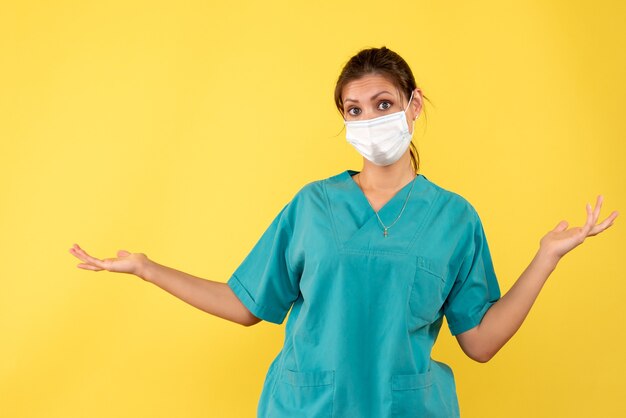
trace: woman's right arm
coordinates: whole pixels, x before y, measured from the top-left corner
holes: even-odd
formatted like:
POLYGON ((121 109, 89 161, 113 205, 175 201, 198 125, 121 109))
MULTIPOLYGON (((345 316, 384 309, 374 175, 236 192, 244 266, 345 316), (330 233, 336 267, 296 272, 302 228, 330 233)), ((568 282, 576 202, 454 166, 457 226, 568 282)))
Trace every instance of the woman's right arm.
POLYGON ((142 253, 133 253, 123 250, 118 251, 118 258, 98 259, 89 255, 75 243, 69 252, 82 261, 77 267, 94 271, 104 270, 132 274, 137 276, 148 282, 152 283, 191 305, 210 314, 247 326, 253 325, 261 321, 246 308, 226 283, 219 282, 203 279, 157 263, 149 259, 142 253))
POLYGON ((262 320, 251 314, 227 284, 200 278, 172 268, 148 260, 137 275, 146 281, 152 283, 191 305, 208 313, 246 326, 254 325, 262 320))

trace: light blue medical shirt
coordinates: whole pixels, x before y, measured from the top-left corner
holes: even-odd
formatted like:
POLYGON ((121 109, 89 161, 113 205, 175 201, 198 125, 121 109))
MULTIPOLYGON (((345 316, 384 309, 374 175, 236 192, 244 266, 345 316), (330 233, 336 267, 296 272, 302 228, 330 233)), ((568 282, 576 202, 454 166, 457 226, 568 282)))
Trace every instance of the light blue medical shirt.
MULTIPOLYGON (((481 221, 474 207, 461 196, 436 185, 422 174, 418 175, 404 212, 384 238, 383 229, 365 196, 352 177, 357 171, 347 170, 334 176, 306 184, 278 214, 227 283, 253 315, 280 325, 292 308, 285 329, 284 345, 269 367, 258 405, 258 418, 329 417, 381 418, 388 417, 460 417, 453 372, 448 365, 432 359, 430 355, 445 316, 453 336, 477 326, 490 306, 500 298, 500 291, 481 221)), ((390 225, 398 216, 411 187, 409 182, 377 212, 385 225, 390 225)))

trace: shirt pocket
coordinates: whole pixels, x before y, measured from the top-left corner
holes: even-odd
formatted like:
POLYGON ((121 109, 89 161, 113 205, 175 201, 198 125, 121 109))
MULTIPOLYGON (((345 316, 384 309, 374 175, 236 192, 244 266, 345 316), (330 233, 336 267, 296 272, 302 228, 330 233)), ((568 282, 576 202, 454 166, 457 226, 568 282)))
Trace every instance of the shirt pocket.
POLYGON ((391 380, 392 404, 392 418, 398 418, 434 417, 438 415, 433 415, 428 406, 429 400, 432 396, 433 386, 433 374, 432 369, 424 373, 416 374, 400 374, 392 375, 391 380))
POLYGON ((415 260, 416 266, 415 273, 411 285, 409 300, 410 321, 411 329, 416 329, 432 323, 441 316, 441 311, 444 301, 444 275, 443 268, 439 263, 432 259, 417 255, 415 260))
POLYGON ((313 417, 326 417, 331 418, 333 413, 335 385, 335 370, 298 371, 285 368, 282 372, 276 395, 282 405, 281 411, 285 412, 284 416, 313 417))

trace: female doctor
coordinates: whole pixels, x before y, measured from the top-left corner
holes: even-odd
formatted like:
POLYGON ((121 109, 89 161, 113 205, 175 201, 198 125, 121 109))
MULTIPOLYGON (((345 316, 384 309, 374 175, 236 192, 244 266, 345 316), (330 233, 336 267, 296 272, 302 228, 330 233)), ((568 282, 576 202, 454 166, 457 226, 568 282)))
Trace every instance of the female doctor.
POLYGON ((590 236, 597 235, 613 224, 617 210, 597 225, 603 197, 598 196, 594 211, 586 205, 587 218, 584 226, 569 228, 564 220, 542 237, 536 255, 509 291, 501 296, 482 222, 473 206, 463 197, 439 186, 419 172, 419 158, 412 139, 414 123, 423 109, 423 96, 407 63, 396 53, 384 47, 362 50, 348 61, 336 82, 335 103, 345 122, 347 140, 364 157, 361 171, 348 170, 304 185, 282 209, 226 283, 202 279, 157 263, 143 254, 120 250, 116 258, 96 259, 75 244, 69 251, 82 261, 78 268, 134 274, 194 306, 216 316, 247 326, 264 320, 281 325, 289 311, 284 345, 269 367, 258 405, 258 416, 277 418, 310 417, 460 417, 454 377, 450 367, 429 357, 445 316, 450 330, 466 354, 477 362, 488 362, 521 326, 544 283, 562 257, 590 236))

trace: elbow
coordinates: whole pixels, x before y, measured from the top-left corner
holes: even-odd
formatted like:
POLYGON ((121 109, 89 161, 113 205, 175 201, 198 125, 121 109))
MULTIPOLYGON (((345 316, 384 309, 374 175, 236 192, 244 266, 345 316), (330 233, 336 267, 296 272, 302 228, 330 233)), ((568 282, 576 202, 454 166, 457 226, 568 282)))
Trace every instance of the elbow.
POLYGON ((490 356, 484 355, 481 355, 477 356, 473 356, 472 359, 480 363, 487 363, 491 358, 490 356))
POLYGON ((485 333, 480 331, 478 326, 474 328, 457 335, 457 339, 462 349, 467 356, 473 360, 480 363, 485 363, 491 360, 501 348, 500 342, 492 336, 483 334, 485 333))
POLYGON ((245 327, 249 327, 261 322, 261 319, 251 314, 243 321, 239 323, 245 327))
POLYGON ((480 363, 486 363, 492 359, 495 355, 497 353, 493 351, 481 350, 483 351, 474 354, 471 358, 476 361, 480 363))

